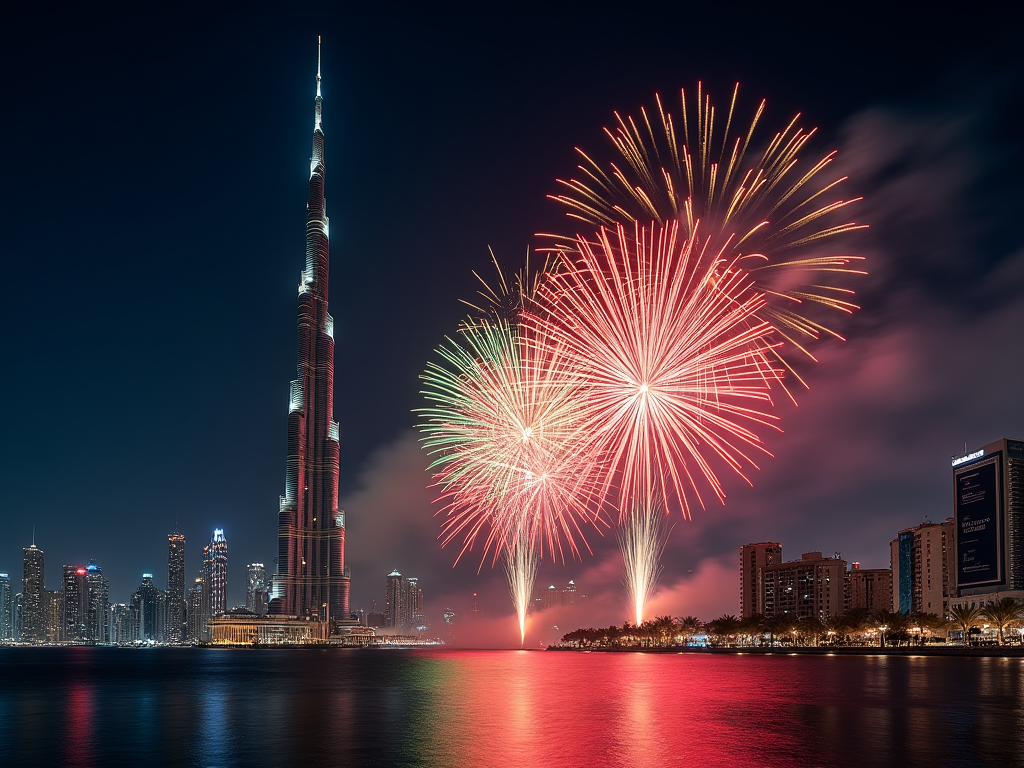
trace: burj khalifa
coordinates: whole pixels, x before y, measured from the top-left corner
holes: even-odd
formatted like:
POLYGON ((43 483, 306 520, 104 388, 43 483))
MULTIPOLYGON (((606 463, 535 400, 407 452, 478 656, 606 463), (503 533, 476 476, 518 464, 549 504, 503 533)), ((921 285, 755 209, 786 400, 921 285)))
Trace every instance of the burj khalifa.
POLYGON ((333 418, 334 366, 334 321, 328 311, 329 256, 329 224, 325 203, 325 173, 320 61, 319 47, 307 214, 305 264, 298 287, 298 352, 297 377, 290 385, 285 492, 279 506, 279 549, 270 610, 272 614, 322 620, 349 618, 349 576, 345 566, 345 515, 338 505, 339 457, 339 425, 333 418))

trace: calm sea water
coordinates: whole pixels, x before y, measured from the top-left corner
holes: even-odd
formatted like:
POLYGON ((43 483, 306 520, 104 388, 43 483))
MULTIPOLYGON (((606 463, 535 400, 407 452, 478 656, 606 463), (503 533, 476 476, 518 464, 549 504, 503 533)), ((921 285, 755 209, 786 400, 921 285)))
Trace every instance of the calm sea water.
POLYGON ((413 650, 261 650, 56 648, 52 649, 0 649, 0 765, 236 765, 457 766, 695 766, 1024 765, 1024 660, 990 658, 723 656, 669 654, 413 650))

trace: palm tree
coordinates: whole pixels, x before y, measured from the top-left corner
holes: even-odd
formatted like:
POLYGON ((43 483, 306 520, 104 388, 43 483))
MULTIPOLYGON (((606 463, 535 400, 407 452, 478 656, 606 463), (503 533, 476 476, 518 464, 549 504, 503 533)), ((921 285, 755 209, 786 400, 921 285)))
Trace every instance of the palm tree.
POLYGON ((771 645, 774 646, 776 635, 788 635, 795 643, 795 635, 798 622, 797 618, 791 614, 779 614, 766 621, 767 631, 769 632, 771 645))
POLYGON ((812 645, 817 647, 819 638, 826 634, 826 626, 821 620, 816 617, 811 617, 801 620, 796 627, 796 632, 799 637, 806 639, 810 639, 812 645))
POLYGON ((972 605, 954 605, 949 611, 949 619, 963 634, 963 645, 967 646, 968 642, 970 629, 979 626, 983 618, 983 608, 972 605))
POLYGON ((755 613, 741 620, 738 628, 738 632, 745 637, 745 645, 760 645, 760 637, 763 631, 764 624, 763 615, 755 613), (758 639, 758 643, 754 643, 754 638, 758 639))
POLYGON ((880 610, 872 613, 871 618, 880 633, 880 647, 884 648, 886 635, 890 637, 898 645, 900 641, 906 637, 906 631, 910 624, 909 618, 906 614, 884 610, 880 610))
POLYGON ((721 640, 728 642, 728 637, 735 634, 739 625, 739 621, 736 616, 728 614, 713 620, 706 625, 708 632, 716 636, 721 640))
POLYGON ((653 633, 657 639, 659 645, 664 647, 670 644, 674 639, 677 634, 678 626, 675 619, 672 616, 667 615, 653 618, 652 627, 653 633))
POLYGON ((982 609, 982 616, 996 626, 998 645, 1002 646, 1004 642, 1003 632, 1005 628, 1020 621, 1024 616, 1021 605, 1013 598, 1005 597, 999 600, 987 603, 982 609))
POLYGON ((694 616, 685 616, 677 619, 679 627, 679 631, 683 638, 685 644, 692 642, 694 636, 699 632, 703 625, 700 619, 694 616))

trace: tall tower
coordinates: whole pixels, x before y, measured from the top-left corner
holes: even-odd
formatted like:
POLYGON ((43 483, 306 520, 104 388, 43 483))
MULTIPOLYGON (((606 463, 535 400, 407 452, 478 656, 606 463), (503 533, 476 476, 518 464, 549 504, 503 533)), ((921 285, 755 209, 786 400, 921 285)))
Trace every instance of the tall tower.
POLYGON ((184 643, 186 634, 185 573, 185 536, 178 531, 176 526, 175 532, 168 535, 167 594, 168 612, 167 641, 175 644, 184 643))
POLYGON ((345 519, 338 506, 339 446, 339 424, 333 420, 334 347, 333 320, 328 311, 329 251, 329 226, 324 197, 325 171, 319 50, 307 215, 305 265, 298 288, 298 354, 297 377, 290 385, 287 460, 285 494, 280 498, 278 567, 271 606, 271 613, 321 619, 349 617, 349 579, 344 566, 345 519))
POLYGON ((45 640, 44 596, 45 591, 44 552, 36 546, 34 542, 31 546, 23 549, 23 599, 22 640, 45 640))
POLYGON ((86 629, 86 639, 95 642, 109 642, 109 582, 102 574, 102 570, 92 559, 86 567, 87 574, 86 579, 87 605, 85 625, 86 629))
POLYGON ((209 610, 211 618, 227 610, 227 572, 228 546, 222 529, 214 529, 210 544, 204 548, 204 577, 209 589, 209 610))
POLYGON ((0 640, 11 639, 15 638, 14 627, 15 612, 14 607, 14 595, 12 591, 9 573, 5 572, 0 572, 0 640))
POLYGON ((246 607, 249 611, 258 615, 265 615, 267 611, 266 567, 261 563, 252 563, 247 566, 247 573, 246 582, 247 588, 246 607))
POLYGON ((60 639, 71 641, 81 641, 86 639, 88 600, 86 579, 89 571, 84 567, 64 564, 61 589, 63 625, 60 639))
POLYGON ((404 627, 403 614, 407 597, 407 589, 404 578, 395 568, 387 577, 387 585, 385 611, 385 625, 391 627, 404 627))

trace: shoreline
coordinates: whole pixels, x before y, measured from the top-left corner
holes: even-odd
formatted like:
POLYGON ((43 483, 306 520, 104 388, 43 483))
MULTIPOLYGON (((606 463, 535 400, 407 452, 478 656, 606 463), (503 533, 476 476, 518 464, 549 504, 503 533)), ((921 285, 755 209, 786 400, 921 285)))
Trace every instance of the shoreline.
POLYGON ((587 648, 573 648, 549 646, 547 651, 586 653, 658 653, 711 655, 810 656, 943 656, 1024 658, 1024 646, 996 646, 970 647, 937 645, 932 646, 898 647, 859 647, 853 646, 831 647, 742 647, 730 648, 684 647, 647 648, 634 646, 610 648, 599 647, 587 648))

